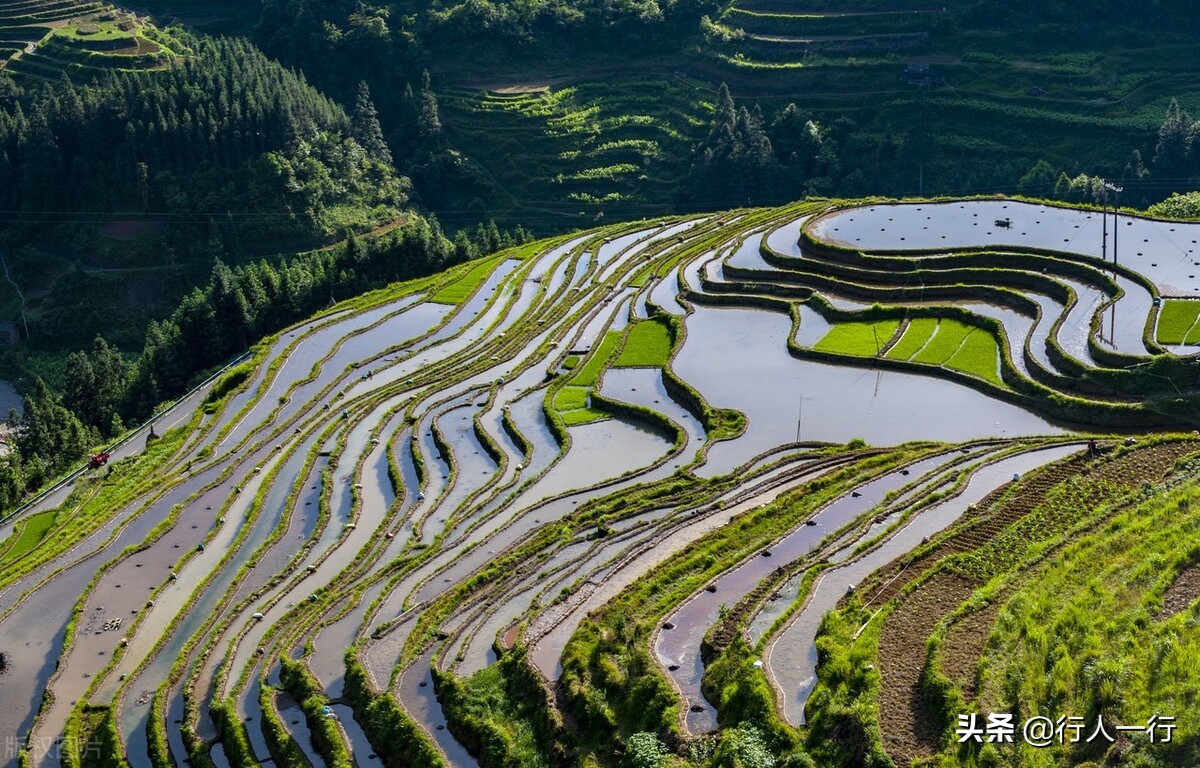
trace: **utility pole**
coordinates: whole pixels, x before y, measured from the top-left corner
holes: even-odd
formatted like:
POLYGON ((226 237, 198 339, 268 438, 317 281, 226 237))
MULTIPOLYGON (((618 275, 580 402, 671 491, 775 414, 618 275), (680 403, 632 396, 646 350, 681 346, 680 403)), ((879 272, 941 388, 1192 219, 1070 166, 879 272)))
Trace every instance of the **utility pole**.
MULTIPOLYGON (((1113 237, 1114 241, 1113 258, 1113 276, 1115 281, 1117 274, 1119 231, 1119 196, 1123 189, 1105 180, 1100 180, 1106 191, 1105 196, 1105 211, 1103 217, 1105 224, 1105 249, 1107 237, 1106 231, 1107 213, 1107 193, 1111 191, 1114 195, 1113 216, 1114 226, 1113 237)), ((1115 348, 1115 301, 1110 308, 1110 330, 1109 345, 1115 348)), ((1107 257, 1102 251, 1102 260, 1107 257)))
POLYGON ((1115 193, 1115 197, 1113 210, 1114 222, 1114 275, 1115 273, 1115 268, 1118 262, 1118 250, 1119 230, 1118 226, 1119 206, 1119 195, 1123 188, 1109 186, 1115 193))
MULTIPOLYGON (((1118 225, 1119 203, 1119 196, 1123 189, 1105 180, 1100 181, 1106 191, 1105 198, 1105 248, 1107 236, 1106 232, 1107 194, 1110 191, 1114 193, 1113 217, 1114 225, 1114 269, 1118 261, 1118 225)), ((1106 258, 1106 254, 1102 253, 1102 258, 1106 258)))
POLYGON ((1118 187, 1106 180, 1100 179, 1102 186, 1106 190, 1103 201, 1103 211, 1102 218, 1104 229, 1102 249, 1102 260, 1106 260, 1108 191, 1114 193, 1113 217, 1114 225, 1114 268, 1118 260, 1118 230, 1119 194, 1123 191, 1123 187, 1118 187))
POLYGON ((803 408, 803 403, 804 397, 801 391, 799 400, 798 415, 796 437, 795 443, 800 443, 803 408))
POLYGON ((1107 226, 1108 204, 1108 194, 1106 189, 1103 200, 1102 207, 1102 261, 1107 262, 1107 226))

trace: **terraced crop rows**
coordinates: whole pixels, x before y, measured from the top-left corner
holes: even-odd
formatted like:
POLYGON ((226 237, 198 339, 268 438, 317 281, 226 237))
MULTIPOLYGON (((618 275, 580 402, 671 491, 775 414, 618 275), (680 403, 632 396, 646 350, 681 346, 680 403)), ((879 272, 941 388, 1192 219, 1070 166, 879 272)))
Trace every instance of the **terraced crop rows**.
POLYGON ((465 88, 447 88, 440 98, 455 144, 480 161, 497 178, 520 181, 503 192, 528 207, 574 215, 581 209, 594 210, 594 204, 602 204, 609 217, 628 210, 644 210, 647 202, 669 198, 685 169, 678 160, 687 157, 708 123, 710 104, 697 103, 691 89, 669 78, 655 79, 634 78, 609 82, 547 87, 531 93, 494 93, 465 88), (539 146, 537 156, 526 153, 528 146, 539 146))
MULTIPOLYGON (((285 763, 419 765, 497 765, 499 744, 545 763, 569 753, 611 763, 627 731, 611 722, 598 743, 580 743, 558 710, 577 722, 595 706, 686 742, 714 726, 722 701, 713 692, 701 644, 720 657, 768 642, 764 666, 782 686, 778 711, 797 722, 799 682, 777 677, 810 649, 824 605, 835 608, 846 589, 960 520, 943 554, 979 552, 1008 540, 1012 517, 972 515, 968 505, 1005 497, 1008 478, 1081 450, 1058 422, 1181 425, 1191 416, 1164 385, 1139 376, 1147 359, 1167 380, 1187 363, 1160 351, 1148 334, 1159 289, 1132 258, 1115 279, 1087 250, 968 248, 862 252, 837 243, 851 217, 872 231, 905 207, 845 208, 811 201, 783 208, 615 225, 521 248, 338 306, 259 345, 232 392, 204 404, 204 388, 164 416, 147 453, 145 432, 118 453, 110 479, 93 472, 24 513, 24 519, 65 502, 84 536, 19 556, 0 543, 0 647, 11 661, 0 681, 0 730, 28 735, 30 765, 49 766, 56 756, 36 747, 64 735, 70 761, 82 757, 89 738, 114 739, 129 765, 285 763), (1078 296, 1090 288, 1135 318, 1142 350, 1105 348, 1095 306, 1079 330, 1078 296), (622 687, 639 679, 659 688, 652 707, 622 687), (783 589, 816 602, 774 606, 783 589), (1087 354, 1067 354, 1081 333, 1087 354)), ((937 206, 937 231, 954 231, 996 201, 937 206)), ((912 570, 879 593, 887 601, 925 572, 912 570)), ((1074 519, 1036 517, 1044 536, 1074 519)))
POLYGON ((164 36, 135 14, 105 3, 82 0, 17 0, 10 2, 0 2, 0 67, 14 76, 56 81, 64 71, 80 82, 109 69, 150 69, 163 66, 175 53, 163 40, 164 36))

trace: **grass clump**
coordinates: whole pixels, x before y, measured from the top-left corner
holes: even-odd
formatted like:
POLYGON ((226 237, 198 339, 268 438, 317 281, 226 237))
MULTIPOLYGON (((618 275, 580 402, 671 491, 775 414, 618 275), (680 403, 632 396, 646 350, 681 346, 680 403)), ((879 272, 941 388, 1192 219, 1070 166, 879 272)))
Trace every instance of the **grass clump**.
POLYGON ((560 412, 564 412, 586 408, 588 404, 588 389, 585 387, 573 386, 566 386, 557 393, 554 398, 554 408, 560 412))
POLYGON ((598 382, 600 374, 614 354, 622 336, 622 332, 610 331, 592 350, 582 366, 578 364, 579 356, 573 355, 577 362, 572 366, 574 373, 568 382, 553 395, 552 406, 561 418, 565 426, 577 426, 609 418, 607 414, 588 407, 588 396, 591 389, 598 382))
POLYGON ((486 280, 503 257, 494 257, 481 260, 460 278, 442 287, 430 297, 430 302, 455 305, 464 301, 473 294, 486 280))
MULTIPOLYGON (((1192 703, 1200 688, 1200 627, 1195 620, 1195 607, 1164 617, 1163 596, 1180 572, 1193 566, 1200 556, 1195 544, 1198 528, 1196 488, 1192 486, 1170 495, 1161 494, 1123 511, 1095 534, 1072 543, 1044 569, 1044 573, 1009 600, 997 620, 985 661, 989 679, 1006 681, 990 703, 1023 711, 1042 711, 1051 706, 1111 724, 1143 725, 1154 714, 1175 716, 1179 733, 1196 734, 1200 717, 1192 703)), ((1192 761, 1185 755, 1193 737, 1159 745, 1135 738, 1130 751, 1140 758, 1128 765, 1182 765, 1192 761)))
POLYGON ((569 385, 591 387, 597 383, 600 373, 611 358, 621 338, 621 332, 609 331, 593 350, 590 356, 569 383, 569 385))
POLYGON ((538 698, 521 686, 523 676, 509 671, 516 659, 507 657, 498 664, 493 664, 465 679, 447 677, 442 679, 440 694, 445 703, 452 730, 476 754, 481 754, 483 766, 521 766, 525 768, 548 768, 552 764, 547 735, 539 732, 538 698))

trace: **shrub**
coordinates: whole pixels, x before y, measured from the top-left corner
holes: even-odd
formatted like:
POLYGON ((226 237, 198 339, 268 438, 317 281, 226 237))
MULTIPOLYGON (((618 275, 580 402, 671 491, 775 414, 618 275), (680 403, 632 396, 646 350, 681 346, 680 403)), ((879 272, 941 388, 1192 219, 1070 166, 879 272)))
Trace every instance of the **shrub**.
POLYGON ((639 732, 634 734, 629 738, 627 746, 627 754, 632 768, 658 768, 662 765, 667 754, 666 748, 652 732, 639 732))

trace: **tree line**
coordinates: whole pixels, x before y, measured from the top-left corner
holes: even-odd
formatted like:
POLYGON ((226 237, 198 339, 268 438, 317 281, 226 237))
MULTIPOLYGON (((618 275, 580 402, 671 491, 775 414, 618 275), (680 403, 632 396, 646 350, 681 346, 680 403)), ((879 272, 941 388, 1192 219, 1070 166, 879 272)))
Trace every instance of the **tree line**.
POLYGON ((65 73, 59 82, 22 89, 0 73, 0 209, 18 212, 12 223, 20 227, 23 213, 30 223, 26 235, 43 237, 48 212, 122 212, 168 216, 161 220, 187 222, 169 244, 184 256, 208 257, 207 219, 230 214, 231 206, 252 216, 234 216, 237 240, 244 244, 336 233, 345 226, 393 215, 406 202, 407 182, 396 174, 390 158, 369 142, 379 134, 378 125, 365 125, 374 106, 351 118, 341 106, 307 83, 302 75, 282 67, 245 40, 202 38, 176 31, 188 54, 161 72, 104 70, 88 83, 74 83, 65 73))
POLYGON ((1118 172, 1106 175, 1082 172, 1073 175, 1042 160, 1037 161, 1020 180, 1017 190, 1026 195, 1093 204, 1114 203, 1114 197, 1104 182, 1119 184, 1122 188, 1121 204, 1148 209, 1152 214, 1180 218, 1200 218, 1200 210, 1195 203, 1196 195, 1174 195, 1175 190, 1193 188, 1200 184, 1200 121, 1196 120, 1173 97, 1168 105, 1164 119, 1157 132, 1155 144, 1145 152, 1134 148, 1118 172))
POLYGON ((917 177, 918 164, 935 156, 936 145, 928 130, 919 128, 901 136, 888 131, 875 138, 847 117, 825 122, 791 102, 768 120, 758 104, 737 106, 724 82, 718 90, 708 135, 695 149, 678 196, 681 207, 715 209, 747 205, 779 204, 809 196, 863 193, 898 187, 901 176, 917 177))

